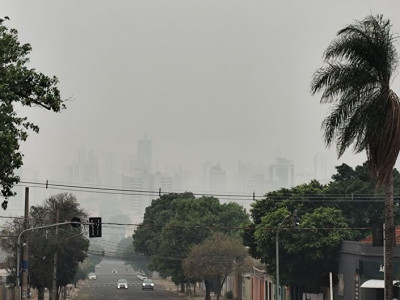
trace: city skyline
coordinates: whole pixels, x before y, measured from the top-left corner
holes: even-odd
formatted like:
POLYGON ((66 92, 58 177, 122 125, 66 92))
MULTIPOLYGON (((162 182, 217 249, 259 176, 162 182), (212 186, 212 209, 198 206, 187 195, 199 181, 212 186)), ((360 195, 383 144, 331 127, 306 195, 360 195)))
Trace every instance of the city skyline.
MULTIPOLYGON (((319 175, 325 184, 334 171, 334 167, 345 163, 353 167, 367 161, 365 152, 354 154, 351 148, 338 160, 335 144, 326 149, 320 124, 329 113, 330 106, 320 104, 320 95, 311 96, 310 85, 314 72, 323 65, 323 53, 341 28, 371 14, 381 14, 392 21, 394 34, 400 34, 398 15, 400 2, 396 0, 308 1, 213 0, 191 1, 178 0, 118 1, 88 1, 4 0, 0 5, 6 26, 17 29, 20 42, 32 44, 29 66, 47 75, 59 77, 59 88, 67 108, 58 114, 31 107, 17 108, 18 114, 39 126, 39 134, 31 133, 20 149, 24 155, 23 180, 34 178, 41 182, 77 181, 76 172, 80 168, 78 153, 93 153, 92 164, 98 159, 98 165, 105 171, 101 178, 105 185, 113 181, 118 188, 122 186, 121 174, 128 174, 136 164, 137 142, 146 135, 151 139, 151 160, 140 167, 144 170, 150 166, 153 173, 181 171, 189 181, 183 188, 202 193, 212 186, 204 183, 204 164, 209 161, 211 176, 220 183, 214 189, 232 192, 237 187, 249 195, 272 176, 278 184, 280 173, 287 184, 307 182, 316 174, 315 165, 319 166, 319 175), (289 162, 287 171, 276 166, 269 170, 269 165, 276 165, 279 157, 293 162, 293 175, 289 162)), ((16 187, 17 197, 10 199, 5 215, 22 215, 23 187, 16 187)), ((33 201, 43 201, 41 194, 49 196, 50 190, 32 188, 33 201)), ((95 181, 96 173, 88 172, 79 183, 95 181)), ((172 186, 170 177, 165 179, 158 177, 159 185, 172 186)), ((393 80, 393 89, 399 94, 399 76, 393 80)), ((96 196, 89 199, 97 210, 96 196)))
MULTIPOLYGON (((77 151, 76 160, 68 165, 64 166, 64 174, 54 178, 46 178, 37 170, 22 167, 20 171, 21 181, 41 183, 47 182, 55 184, 104 188, 136 190, 154 192, 154 196, 147 197, 146 204, 137 204, 134 208, 129 203, 126 207, 136 214, 143 214, 146 206, 150 204, 152 199, 157 198, 156 192, 168 193, 173 192, 192 192, 197 195, 206 194, 223 196, 221 200, 226 200, 230 194, 241 195, 245 198, 250 197, 254 194, 259 198, 270 191, 282 188, 289 188, 316 179, 324 183, 325 177, 329 163, 327 155, 322 153, 315 154, 314 157, 325 158, 323 169, 315 163, 313 174, 304 174, 296 171, 295 163, 288 158, 277 157, 273 164, 258 165, 250 161, 246 162, 238 161, 236 169, 227 169, 218 162, 204 161, 201 170, 187 170, 182 166, 171 166, 164 170, 160 170, 155 167, 151 168, 152 139, 145 136, 137 141, 136 153, 118 160, 115 153, 108 152, 102 154, 95 151, 77 151), (113 170, 123 170, 119 173, 113 172, 113 170)), ((79 199, 84 208, 93 207, 95 212, 107 211, 112 212, 112 205, 108 205, 101 195, 97 196, 100 200, 92 203, 94 196, 79 199)), ((41 201, 35 201, 35 206, 52 194, 57 193, 57 189, 49 190, 44 193, 34 190, 39 187, 33 184, 31 193, 40 195, 41 201)), ((127 201, 142 199, 138 196, 121 196, 122 202, 127 201)), ((237 201, 248 210, 251 199, 237 201)), ((114 214, 122 213, 114 210, 114 214)), ((21 186, 29 185, 25 183, 21 186)))

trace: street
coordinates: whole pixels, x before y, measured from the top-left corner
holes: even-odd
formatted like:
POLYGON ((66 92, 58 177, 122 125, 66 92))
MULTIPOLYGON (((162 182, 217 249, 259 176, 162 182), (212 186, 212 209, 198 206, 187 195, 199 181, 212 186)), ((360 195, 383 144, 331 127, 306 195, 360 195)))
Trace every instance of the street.
POLYGON ((124 262, 119 260, 103 260, 96 269, 97 280, 88 280, 86 284, 81 287, 75 299, 80 300, 102 299, 106 300, 117 299, 158 299, 183 300, 185 298, 173 292, 167 290, 163 287, 156 284, 154 291, 148 290, 142 291, 141 284, 143 282, 136 277, 137 273, 130 266, 124 265, 124 262), (117 290, 117 283, 118 279, 126 279, 128 283, 128 289, 123 289, 117 290), (113 273, 113 269, 117 271, 117 273, 113 273))

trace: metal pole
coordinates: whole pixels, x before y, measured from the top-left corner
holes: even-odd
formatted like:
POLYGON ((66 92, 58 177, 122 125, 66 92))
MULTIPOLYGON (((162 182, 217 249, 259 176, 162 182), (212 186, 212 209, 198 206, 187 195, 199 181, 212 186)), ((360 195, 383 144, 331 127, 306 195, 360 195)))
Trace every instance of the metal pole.
POLYGON ((385 235, 386 237, 385 230, 385 221, 383 224, 383 261, 384 267, 383 265, 384 273, 384 299, 386 299, 387 290, 386 289, 386 242, 385 235))
MULTIPOLYGON (((21 293, 20 286, 20 257, 21 253, 20 248, 20 235, 18 236, 17 247, 17 259, 16 268, 17 286, 17 300, 20 300, 21 293)), ((23 230, 21 233, 24 232, 23 230)))
MULTIPOLYGON (((17 288, 19 292, 20 280, 20 267, 19 269, 20 261, 20 251, 21 237, 23 233, 34 230, 47 228, 52 227, 69 224, 80 224, 91 225, 88 223, 78 222, 72 221, 69 221, 65 222, 53 224, 31 228, 26 229, 21 231, 18 236, 17 243, 17 264, 16 268, 17 280, 17 288)), ((18 300, 20 299, 20 293, 18 293, 18 300)))
POLYGON ((291 214, 288 215, 287 214, 277 228, 276 237, 276 293, 277 295, 276 300, 281 300, 280 286, 279 269, 279 231, 282 225, 285 221, 287 218, 291 216, 291 214))
POLYGON ((279 280, 279 229, 278 227, 276 234, 276 300, 280 300, 279 285, 280 284, 279 280))
MULTIPOLYGON (((57 299, 56 294, 57 296, 57 258, 58 250, 56 250, 54 254, 53 271, 53 278, 52 283, 51 298, 52 300, 56 300, 57 299)), ((56 227, 55 232, 55 239, 57 245, 58 228, 59 227, 56 227)), ((56 214, 56 222, 58 222, 59 214, 59 209, 57 209, 56 214)))
MULTIPOLYGON (((21 282, 22 298, 23 300, 27 299, 28 285, 28 254, 28 240, 29 239, 25 238, 25 244, 22 250, 23 261, 22 264, 22 284, 21 282)), ((24 229, 28 229, 29 225, 28 219, 29 217, 29 187, 25 187, 25 214, 24 225, 24 229)))

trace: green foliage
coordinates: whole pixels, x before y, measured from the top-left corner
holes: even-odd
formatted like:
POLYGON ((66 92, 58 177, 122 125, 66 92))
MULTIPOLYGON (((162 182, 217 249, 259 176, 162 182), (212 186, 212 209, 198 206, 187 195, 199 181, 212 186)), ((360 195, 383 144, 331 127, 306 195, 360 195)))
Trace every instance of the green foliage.
MULTIPOLYGON (((327 285, 328 281, 326 273, 319 265, 324 258, 324 265, 330 266, 332 272, 336 267, 336 253, 341 240, 358 240, 372 233, 372 230, 358 230, 358 228, 382 228, 383 216, 383 192, 375 190, 375 185, 371 179, 368 163, 352 168, 344 163, 336 168, 337 172, 332 176, 332 181, 326 185, 322 185, 315 180, 289 189, 282 189, 268 193, 264 199, 254 202, 250 212, 254 223, 246 227, 243 237, 245 244, 250 247, 250 252, 253 257, 261 259, 268 264, 268 269, 273 275, 275 271, 275 250, 276 228, 285 217, 296 210, 300 220, 300 226, 303 230, 293 230, 294 226, 293 219, 288 219, 283 225, 280 234, 280 245, 281 261, 286 262, 282 268, 280 277, 283 282, 297 284, 305 284, 310 290, 317 289, 317 285, 327 285), (336 230, 319 231, 315 228, 337 228, 336 230), (303 274, 300 268, 306 268, 311 271, 303 274), (351 228, 351 230, 343 229, 338 228, 351 228), (313 276, 307 274, 319 274, 313 276)), ((400 173, 394 169, 395 194, 400 194, 400 173)), ((400 209, 396 206, 396 212, 400 209)))
POLYGON ((317 208, 321 205, 321 201, 313 201, 323 198, 327 186, 321 185, 318 181, 314 180, 308 184, 304 184, 288 189, 284 188, 276 191, 269 192, 264 199, 252 203, 250 213, 253 223, 244 229, 243 237, 245 245, 250 247, 249 251, 252 256, 259 259, 263 254, 257 248, 254 237, 254 233, 258 224, 260 224, 262 219, 267 213, 279 211, 279 210, 284 208, 285 212, 278 215, 277 220, 283 220, 284 216, 290 212, 294 212, 296 209, 302 214, 317 208))
POLYGON ((133 238, 131 237, 127 237, 122 240, 118 243, 116 252, 118 257, 125 261, 128 264, 132 266, 132 268, 138 271, 147 273, 148 271, 149 260, 147 257, 140 253, 136 253, 136 252, 133 245, 133 238))
POLYGON ((334 208, 324 207, 319 207, 312 211, 301 215, 301 221, 299 227, 294 227, 290 222, 282 223, 284 219, 290 212, 284 208, 269 212, 261 219, 261 223, 256 226, 255 237, 255 242, 260 253, 262 262, 268 265, 268 271, 275 275, 276 269, 276 250, 275 246, 277 229, 279 232, 280 277, 282 284, 290 284, 302 286, 305 291, 312 292, 318 291, 320 287, 328 285, 327 277, 329 272, 333 272, 337 269, 336 260, 341 241, 352 237, 352 231, 348 227, 347 223, 340 210, 334 208))
MULTIPOLYGON (((372 179, 368 162, 365 162, 363 165, 352 168, 345 164, 336 167, 337 173, 332 176, 333 179, 327 187, 326 193, 330 195, 335 195, 333 206, 341 209, 344 215, 348 221, 350 226, 354 228, 372 227, 373 228, 382 229, 382 225, 384 221, 384 192, 375 189, 375 184, 372 179)), ((400 173, 395 169, 393 170, 394 188, 394 194, 400 195, 400 173)), ((400 222, 399 207, 395 205, 395 214, 397 222, 400 222)), ((362 231, 356 236, 360 238, 370 234, 370 231, 362 231)))
POLYGON ((213 281, 217 283, 217 295, 219 296, 223 285, 228 275, 229 275, 238 271, 243 271, 248 261, 248 255, 242 243, 237 240, 222 233, 217 232, 205 240, 201 243, 194 246, 187 257, 183 262, 183 266, 185 274, 189 279, 202 280, 206 283, 213 281))
POLYGON ((162 228, 170 221, 174 214, 172 207, 172 203, 176 200, 188 198, 194 198, 193 194, 189 193, 182 194, 166 194, 157 199, 152 201, 151 206, 147 207, 144 216, 144 220, 138 227, 133 235, 135 252, 142 253, 148 256, 154 255, 159 247, 162 228))
MULTIPOLYGON (((20 143, 26 140, 28 136, 28 131, 39 132, 39 127, 28 121, 26 117, 18 116, 16 110, 17 105, 30 107, 35 106, 58 112, 64 107, 63 101, 61 100, 59 90, 57 89, 58 79, 55 77, 50 78, 41 73, 27 67, 29 60, 28 56, 32 50, 30 44, 21 44, 18 40, 18 31, 15 29, 10 29, 5 25, 3 20, 0 20, 0 180, 1 194, 5 199, 16 194, 12 190, 13 185, 19 182, 19 177, 13 172, 22 166, 23 162, 23 155, 19 149, 20 143)), ((4 201, 2 207, 6 209, 8 201, 4 201)))
MULTIPOLYGON (((31 231, 25 234, 28 238, 29 250, 29 266, 30 284, 39 289, 46 287, 50 289, 52 279, 54 259, 54 254, 57 250, 57 286, 63 286, 69 283, 73 283, 77 272, 79 263, 84 261, 86 257, 89 245, 89 241, 82 234, 82 228, 75 228, 69 225, 65 225, 58 228, 57 238, 55 238, 55 227, 46 229, 42 229, 31 231)), ((57 223, 56 216, 57 208, 59 211, 59 220, 70 220, 74 217, 78 217, 82 220, 87 217, 86 213, 80 208, 76 199, 73 195, 65 193, 50 197, 40 206, 32 206, 30 210, 30 217, 29 226, 34 227, 44 226, 57 223)), ((13 274, 16 274, 15 261, 17 239, 8 239, 6 243, 2 243, 1 247, 11 255, 13 264, 9 266, 13 274)), ((18 235, 22 230, 23 224, 21 219, 14 219, 8 225, 6 231, 11 235, 18 235)))
POLYGON ((164 277, 171 276, 173 281, 177 284, 185 282, 186 280, 182 267, 182 261, 189 253, 192 246, 200 243, 210 236, 211 232, 216 231, 238 236, 238 227, 244 223, 249 224, 249 219, 244 209, 240 206, 236 204, 220 204, 218 199, 211 197, 202 197, 197 199, 190 193, 176 194, 163 195, 158 199, 153 201, 150 207, 146 208, 143 223, 139 225, 133 236, 135 249, 143 253, 151 258, 150 269, 158 271, 164 277))

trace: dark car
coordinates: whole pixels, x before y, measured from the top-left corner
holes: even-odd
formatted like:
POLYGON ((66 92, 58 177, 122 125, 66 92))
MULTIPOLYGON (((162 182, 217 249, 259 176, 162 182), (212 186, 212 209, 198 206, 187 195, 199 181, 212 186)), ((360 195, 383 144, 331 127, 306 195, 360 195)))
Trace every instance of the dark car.
POLYGON ((146 277, 143 281, 142 286, 142 290, 148 289, 153 290, 155 285, 151 279, 147 278, 146 277))

